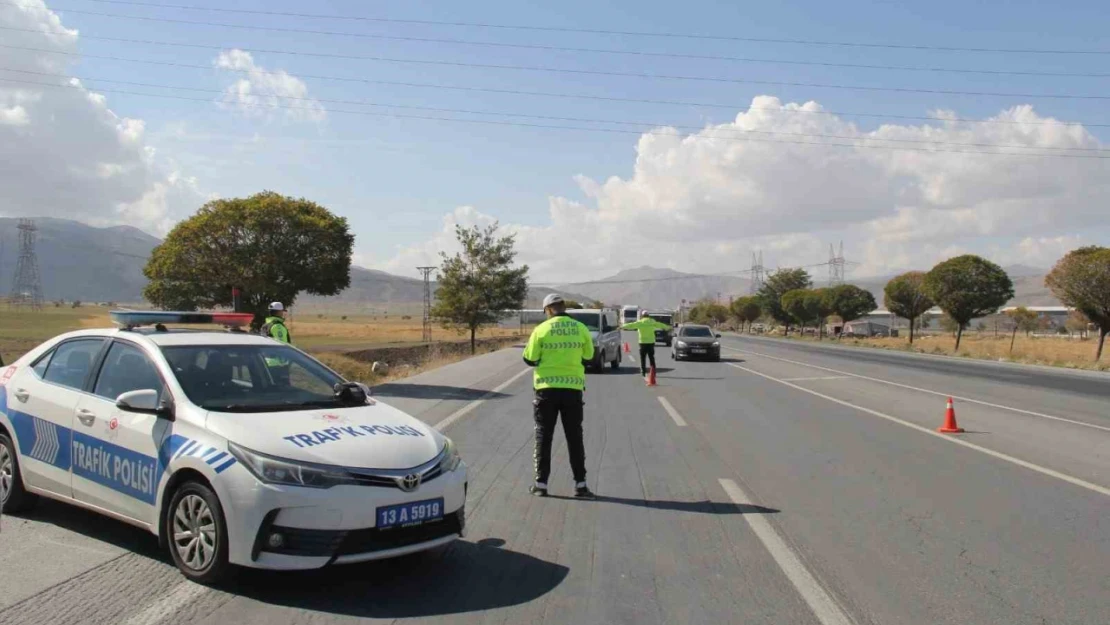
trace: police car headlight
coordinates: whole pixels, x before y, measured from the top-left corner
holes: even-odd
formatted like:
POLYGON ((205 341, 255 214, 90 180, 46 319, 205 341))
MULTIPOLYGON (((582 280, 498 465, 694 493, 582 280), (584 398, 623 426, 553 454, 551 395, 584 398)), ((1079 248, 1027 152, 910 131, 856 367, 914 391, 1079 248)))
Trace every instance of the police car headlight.
POLYGON ((461 457, 455 445, 451 439, 445 438, 446 442, 440 463, 440 468, 443 473, 451 472, 457 469, 461 463, 461 457))
POLYGON ((342 484, 354 484, 354 480, 347 472, 338 469, 321 465, 306 464, 284 459, 272 457, 249 450, 229 442, 228 449, 261 483, 318 488, 328 488, 342 484))
POLYGON ((720 342, 718 341, 716 341, 712 343, 713 348, 714 347, 720 347, 720 342))
POLYGON ((688 344, 682 341, 676 341, 676 346, 680 348, 686 348, 688 344))

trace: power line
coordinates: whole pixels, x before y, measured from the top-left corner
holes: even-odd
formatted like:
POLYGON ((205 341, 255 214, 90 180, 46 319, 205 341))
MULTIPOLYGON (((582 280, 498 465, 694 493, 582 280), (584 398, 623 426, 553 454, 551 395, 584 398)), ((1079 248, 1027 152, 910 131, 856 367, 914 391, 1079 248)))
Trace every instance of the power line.
MULTIPOLYGON (((252 92, 252 96, 263 98, 276 98, 307 102, 349 104, 385 108, 394 108, 448 113, 511 117, 558 121, 651 127, 668 127, 696 132, 704 131, 706 127, 700 126, 654 122, 642 122, 606 119, 548 116, 510 112, 461 109, 375 102, 364 100, 344 100, 291 96, 262 92, 252 92)), ((1110 150, 1097 148, 1023 145, 1016 144, 974 143, 931 140, 925 139, 905 139, 760 130, 736 129, 715 129, 729 133, 828 139, 968 147, 1062 151, 1068 152, 1072 151, 1102 153, 1110 150)), ((108 83, 155 88, 219 94, 224 94, 222 90, 88 77, 0 67, 0 71, 85 81, 92 83, 108 83)), ((1 78, 5 82, 22 82, 60 88, 81 88, 81 85, 42 83, 1 78)))
MULTIPOLYGON (((822 40, 778 38, 764 38, 684 33, 673 33, 642 31, 629 31, 529 25, 516 25, 475 22, 445 21, 352 16, 205 7, 186 5, 139 2, 124 0, 87 0, 96 3, 140 6, 150 8, 161 8, 288 17, 330 19, 382 23, 481 28, 493 29, 610 35, 678 39, 708 40, 836 47, 853 47, 955 52, 988 53, 1014 53, 1064 55, 1110 55, 1110 50, 1005 48, 967 47, 822 40)), ((76 13, 97 14, 93 12, 70 9, 60 9, 76 13)))
MULTIPOLYGON (((971 75, 1056 77, 1082 78, 1109 78, 1110 73, 1026 71, 1014 70, 986 70, 962 68, 905 66, 813 61, 664 52, 512 43, 461 39, 407 36, 372 33, 361 33, 211 22, 94 12, 53 7, 53 9, 104 17, 252 30, 396 41, 544 51, 549 52, 567 52, 655 58, 720 61, 740 63, 824 67, 910 72, 949 73, 971 75)), ((0 2, 0 4, 22 6, 17 3, 0 2)), ((260 13, 255 11, 245 11, 249 13, 260 13)))
MULTIPOLYGON (((529 286, 548 286, 571 287, 587 285, 612 284, 623 284, 647 282, 658 282, 707 278, 739 278, 736 274, 749 274, 754 272, 756 268, 752 268, 714 274, 684 274, 676 276, 668 276, 652 278, 611 280, 609 279, 571 283, 545 282, 531 282, 529 286)), ((776 268, 776 272, 791 269, 805 269, 828 266, 829 262, 776 268)), ((760 272, 763 273, 762 258, 760 254, 760 272)))
MULTIPOLYGON (((956 123, 1035 126, 1040 125, 1062 126, 1110 127, 1110 123, 1099 123, 1080 121, 1024 121, 932 116, 919 116, 883 113, 813 110, 740 105, 674 100, 643 99, 568 93, 493 88, 398 81, 391 81, 353 77, 297 73, 299 78, 366 84, 511 95, 597 101, 727 109, 739 112, 764 111, 791 114, 816 115, 956 123)), ((282 76, 284 72, 259 69, 218 68, 206 65, 71 52, 5 44, 0 44, 0 48, 16 49, 67 56, 183 68, 282 76)), ((37 33, 44 31, 0 26, 0 30, 15 30, 37 33)), ((104 37, 99 39, 128 42, 137 42, 132 40, 104 37)), ((211 50, 226 50, 216 46, 200 46, 211 50)))
MULTIPOLYGON (((1070 158, 1104 160, 1110 159, 1110 155, 1015 152, 937 149, 851 143, 838 143, 769 139, 749 137, 723 136, 700 133, 697 138, 749 142, 869 149, 931 153, 945 153, 975 155, 1045 158, 1070 158)), ((592 132, 630 135, 675 136, 671 133, 646 130, 633 130, 531 123, 496 120, 468 119, 340 109, 325 109, 329 113, 336 113, 389 118, 491 125, 513 127, 592 132)), ((239 107, 320 112, 319 108, 266 103, 251 103, 228 101, 214 101, 209 99, 163 94, 156 94, 116 89, 96 89, 100 92, 198 102, 232 104, 239 107)), ((79 89, 80 85, 63 85, 23 80, 0 78, 0 82, 31 84, 49 87, 79 89)), ((820 138, 820 135, 798 135, 813 138, 820 138)), ((852 141, 866 141, 866 138, 851 138, 852 141)))
MULTIPOLYGON (((711 77, 610 71, 606 70, 582 69, 438 60, 414 59, 366 55, 357 55, 301 51, 295 51, 239 47, 243 51, 262 54, 274 54, 367 61, 387 63, 549 73, 694 82, 703 82, 717 84, 742 84, 814 88, 872 92, 917 93, 940 95, 966 95, 988 97, 1062 99, 1077 100, 1110 100, 1110 95, 1071 94, 1067 93, 1045 94, 913 88, 909 87, 883 87, 826 83, 762 80, 742 78, 711 77)), ((151 45, 224 50, 228 48, 189 43, 102 37, 81 35, 85 38, 151 45)), ((11 27, 0 27, 0 29, 58 35, 66 35, 65 31, 49 31, 11 27)))

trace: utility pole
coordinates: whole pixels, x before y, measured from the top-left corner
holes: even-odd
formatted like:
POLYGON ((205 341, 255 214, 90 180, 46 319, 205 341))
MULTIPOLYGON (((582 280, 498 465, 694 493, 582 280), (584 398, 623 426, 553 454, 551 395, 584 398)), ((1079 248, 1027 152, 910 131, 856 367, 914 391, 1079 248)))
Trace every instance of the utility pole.
POLYGON ((9 306, 14 307, 30 306, 32 310, 41 310, 43 306, 43 295, 35 248, 35 240, 37 228, 31 219, 20 219, 17 227, 19 231, 19 254, 11 292, 9 296, 9 306))
POLYGON ((431 313, 431 304, 432 298, 430 282, 430 274, 437 268, 432 266, 416 267, 423 274, 424 290, 423 325, 422 330, 422 342, 429 344, 432 340, 431 313))

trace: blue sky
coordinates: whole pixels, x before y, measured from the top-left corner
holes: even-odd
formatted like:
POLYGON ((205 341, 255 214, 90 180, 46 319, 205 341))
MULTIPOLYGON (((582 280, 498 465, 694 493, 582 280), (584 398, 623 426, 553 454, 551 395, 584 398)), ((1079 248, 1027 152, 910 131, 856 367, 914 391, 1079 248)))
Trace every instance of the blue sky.
MULTIPOLYGON (((645 126, 617 126, 626 130, 647 130, 658 124, 700 127, 731 122, 758 95, 772 95, 784 102, 818 101, 826 111, 921 116, 941 108, 969 118, 990 117, 1012 106, 1031 103, 1039 115, 1089 124, 1110 124, 1107 100, 858 91, 818 87, 702 82, 395 63, 252 51, 254 64, 299 78, 328 112, 324 121, 252 116, 207 102, 173 100, 109 92, 114 89, 171 94, 213 100, 240 75, 212 67, 221 49, 268 50, 740 79, 881 87, 1035 94, 1110 95, 1110 78, 976 75, 559 52, 253 30, 89 15, 79 11, 284 28, 541 45, 802 61, 1015 71, 1108 73, 1105 55, 947 52, 623 36, 245 15, 73 0, 46 3, 79 35, 75 49, 81 54, 164 61, 212 68, 181 68, 84 57, 68 69, 94 91, 106 90, 107 105, 117 116, 145 121, 145 141, 204 194, 245 195, 265 188, 312 199, 349 218, 356 233, 359 263, 396 269, 398 254, 427 254, 447 215, 465 205, 484 217, 541 232, 552 224, 551 197, 595 209, 603 200, 585 193, 577 175, 601 182, 612 176, 631 181, 637 161, 637 135, 402 119, 343 113, 336 109, 503 120, 507 118, 335 104, 325 100, 363 100, 387 104, 641 122, 645 126), (731 105, 735 108, 648 104, 487 93, 322 80, 315 76, 731 105), (98 40, 95 36, 179 42, 201 47, 161 46, 98 40), (195 91, 107 84, 93 78, 191 88, 195 91)), ((746 3, 701 1, 614 3, 428 2, 384 3, 349 0, 310 3, 277 0, 234 3, 234 8, 394 18, 751 37, 987 48, 1110 49, 1105 2, 1068 2, 1065 9, 1048 2, 802 2, 746 3)), ((706 269, 694 259, 676 255, 663 259, 619 254, 581 272, 591 278, 641 261, 688 270, 706 269)), ((1053 233, 989 231, 962 246, 971 250, 1006 249, 1033 235, 1088 236, 1069 226, 1053 233)), ((913 128, 927 122, 844 115, 838 119, 868 133, 886 122, 913 128)), ((785 263, 828 254, 803 239, 782 255, 785 263)), ((650 236, 612 242, 616 247, 650 245, 650 236)), ((230 6, 208 0, 173 0, 190 6, 230 6)), ((1086 127, 1090 135, 1105 143, 1108 128, 1086 127)), ((584 126, 592 124, 526 119, 528 123, 584 126)), ((765 234, 802 236, 805 227, 765 234)), ((741 242, 736 247, 777 244, 771 240, 741 242)), ((557 239, 522 236, 533 246, 557 239)), ((741 267, 748 253, 729 249, 741 267)), ((827 240, 846 234, 829 227, 827 240)))

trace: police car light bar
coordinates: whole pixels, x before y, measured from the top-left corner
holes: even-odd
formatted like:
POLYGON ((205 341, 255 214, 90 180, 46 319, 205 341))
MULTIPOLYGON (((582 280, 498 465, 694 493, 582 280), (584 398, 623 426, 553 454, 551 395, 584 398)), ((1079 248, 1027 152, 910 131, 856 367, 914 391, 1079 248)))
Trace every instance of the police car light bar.
POLYGON ((251 313, 192 312, 158 311, 110 311, 110 317, 113 323, 129 329, 141 326, 161 324, 196 324, 203 325, 210 324, 228 327, 241 327, 250 324, 255 316, 251 313))

